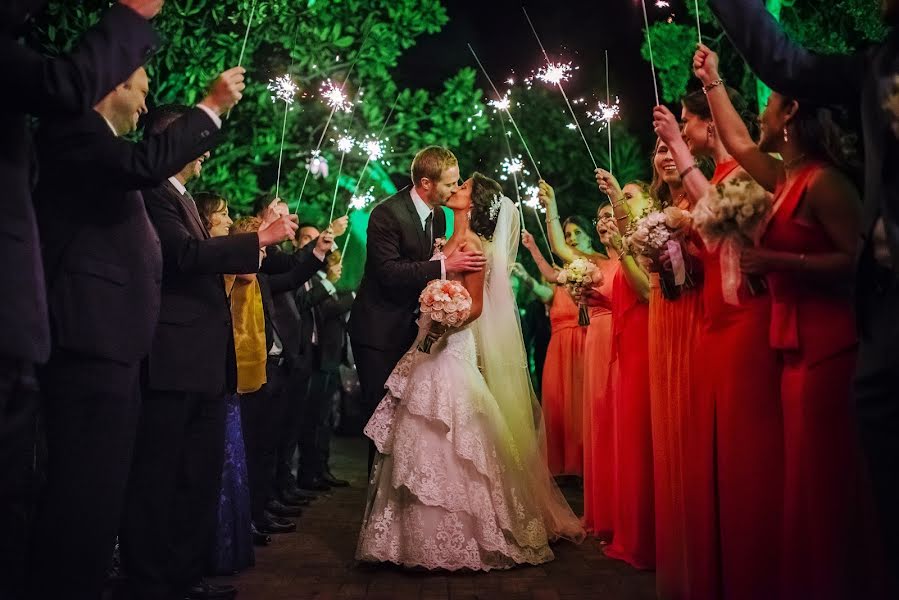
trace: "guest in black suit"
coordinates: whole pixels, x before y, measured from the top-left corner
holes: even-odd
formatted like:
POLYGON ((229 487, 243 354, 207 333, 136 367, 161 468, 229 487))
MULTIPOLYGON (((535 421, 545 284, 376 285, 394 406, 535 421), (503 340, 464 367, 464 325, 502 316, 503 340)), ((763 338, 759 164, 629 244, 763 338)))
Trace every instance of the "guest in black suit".
POLYGON ((340 382, 338 368, 344 356, 346 333, 346 316, 353 305, 353 295, 347 292, 339 293, 335 286, 342 272, 341 256, 339 250, 328 257, 327 271, 320 271, 297 292, 297 304, 301 314, 303 346, 312 366, 312 373, 303 403, 304 411, 302 416, 299 440, 299 451, 298 484, 302 489, 323 490, 333 487, 346 487, 349 482, 336 478, 330 471, 329 462, 332 431, 332 400, 340 382))
POLYGON ((858 419, 879 506, 879 511, 893 573, 899 573, 899 317, 899 169, 899 68, 899 0, 881 0, 883 18, 891 29, 884 43, 853 55, 820 55, 809 52, 791 42, 759 0, 710 0, 710 5, 734 45, 761 79, 778 92, 819 103, 840 103, 861 109, 865 164, 865 189, 862 243, 856 286, 860 345, 855 390, 858 419))
MULTIPOLYGON (((230 312, 222 275, 229 273, 254 273, 260 268, 260 249, 292 237, 297 225, 287 216, 275 217, 258 232, 211 238, 184 184, 198 172, 196 161, 158 187, 144 191, 145 204, 161 241, 163 268, 160 317, 140 382, 143 401, 122 533, 123 562, 134 598, 147 599, 230 597, 236 592, 229 586, 212 586, 202 581, 205 558, 213 526, 223 458, 225 394, 236 390, 236 363, 230 312)), ((190 115, 175 107, 160 108, 148 129, 156 134, 176 126, 190 115)))
MULTIPOLYGON (((458 187, 459 169, 456 157, 446 148, 433 146, 421 150, 414 159, 411 170, 412 186, 383 201, 372 210, 368 226, 367 259, 363 276, 349 322, 349 330, 363 396, 369 417, 383 396, 385 383, 391 371, 413 342, 417 334, 416 317, 418 310, 418 298, 428 281, 445 277, 447 273, 479 271, 487 264, 482 253, 459 250, 445 260, 431 261, 435 240, 444 236, 446 229, 445 212, 440 208, 458 187)), ((374 444, 369 444, 369 469, 374 459, 374 444)))
POLYGON ((53 341, 50 361, 38 372, 43 393, 48 445, 47 489, 37 517, 32 572, 36 595, 44 598, 100 596, 118 528, 140 405, 139 380, 140 361, 148 354, 159 311, 162 260, 157 235, 147 215, 139 188, 157 184, 180 170, 186 162, 214 145, 219 124, 216 110, 230 85, 226 76, 218 81, 209 97, 185 119, 164 134, 134 144, 119 137, 135 130, 150 87, 146 72, 141 68, 82 117, 72 120, 44 120, 36 138, 44 176, 34 195, 42 240, 53 341))
POLYGON ((5 94, 0 109, 0 211, 0 269, 4 273, 5 291, 0 308, 0 419, 0 532, 0 597, 21 596, 25 570, 26 541, 33 504, 34 424, 38 401, 34 364, 46 362, 50 352, 50 337, 43 270, 31 193, 37 173, 29 136, 28 115, 46 117, 83 114, 152 55, 158 45, 158 38, 148 22, 162 7, 162 0, 124 0, 111 8, 70 54, 57 58, 44 57, 20 44, 17 38, 28 30, 30 17, 42 8, 44 0, 19 0, 0 4, 0 69, 15 90, 5 94))

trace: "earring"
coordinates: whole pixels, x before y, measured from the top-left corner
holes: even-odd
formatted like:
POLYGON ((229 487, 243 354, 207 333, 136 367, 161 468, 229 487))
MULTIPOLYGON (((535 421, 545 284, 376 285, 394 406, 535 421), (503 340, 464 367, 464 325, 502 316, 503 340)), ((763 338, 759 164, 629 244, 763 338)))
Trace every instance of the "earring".
POLYGON ((710 138, 714 136, 714 128, 713 126, 710 122, 707 126, 707 137, 710 138))
POLYGON ((789 135, 787 126, 784 126, 783 131, 783 138, 784 142, 789 142, 789 135))

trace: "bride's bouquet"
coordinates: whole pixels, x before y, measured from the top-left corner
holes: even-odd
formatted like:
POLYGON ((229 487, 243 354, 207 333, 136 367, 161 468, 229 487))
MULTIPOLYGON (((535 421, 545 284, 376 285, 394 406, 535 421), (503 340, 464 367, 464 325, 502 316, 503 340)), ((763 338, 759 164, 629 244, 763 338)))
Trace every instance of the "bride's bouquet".
POLYGON ((422 292, 419 299, 421 314, 430 317, 431 325, 426 335, 418 345, 418 349, 425 353, 430 353, 433 343, 440 339, 451 327, 460 325, 466 321, 470 315, 472 300, 468 290, 457 280, 431 280, 422 292))
POLYGON ((754 180, 743 177, 713 186, 698 203, 693 213, 695 226, 709 250, 715 252, 720 246, 720 259, 722 279, 722 289, 725 301, 734 305, 739 304, 738 291, 741 283, 745 283, 749 292, 753 295, 763 293, 767 288, 763 277, 750 275, 744 277, 740 269, 740 257, 743 248, 757 245, 772 210, 771 196, 754 180))
POLYGON ((662 294, 671 301, 679 296, 679 286, 691 285, 687 272, 682 243, 691 224, 691 216, 689 212, 673 206, 664 209, 650 212, 636 221, 624 237, 625 248, 632 252, 645 256, 657 264, 662 253, 667 252, 672 268, 670 272, 659 269, 662 294))
POLYGON ((577 257, 564 268, 560 270, 557 276, 557 282, 565 286, 569 292, 578 302, 580 326, 588 326, 590 322, 589 311, 587 307, 580 299, 585 289, 589 287, 602 284, 602 274, 590 260, 582 257, 577 257))

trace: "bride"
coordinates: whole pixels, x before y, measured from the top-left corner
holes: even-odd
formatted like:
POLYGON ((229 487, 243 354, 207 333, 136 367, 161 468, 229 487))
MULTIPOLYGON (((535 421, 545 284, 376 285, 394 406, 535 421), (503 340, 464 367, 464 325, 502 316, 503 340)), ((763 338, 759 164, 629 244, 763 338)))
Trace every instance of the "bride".
POLYGON ((461 280, 473 299, 469 322, 445 334, 428 355, 416 349, 430 324, 422 321, 418 338, 387 380, 387 393, 364 430, 379 450, 373 469, 356 555, 359 560, 447 570, 486 570, 547 562, 555 558, 548 542, 560 538, 581 542, 584 531, 549 474, 546 464, 541 414, 528 377, 526 355, 508 275, 519 245, 519 213, 496 182, 476 172, 446 203, 454 214, 454 233, 443 251, 448 255, 461 246, 485 251, 488 260, 486 271, 465 275, 461 280))

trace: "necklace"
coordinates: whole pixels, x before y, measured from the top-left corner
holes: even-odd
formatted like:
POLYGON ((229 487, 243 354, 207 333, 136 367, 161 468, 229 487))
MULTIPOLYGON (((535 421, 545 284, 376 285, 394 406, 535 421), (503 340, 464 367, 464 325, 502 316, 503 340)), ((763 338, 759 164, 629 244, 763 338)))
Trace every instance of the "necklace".
POLYGON ((784 169, 787 171, 793 170, 794 168, 803 162, 806 158, 804 154, 800 154, 789 161, 784 160, 783 165, 784 169))

